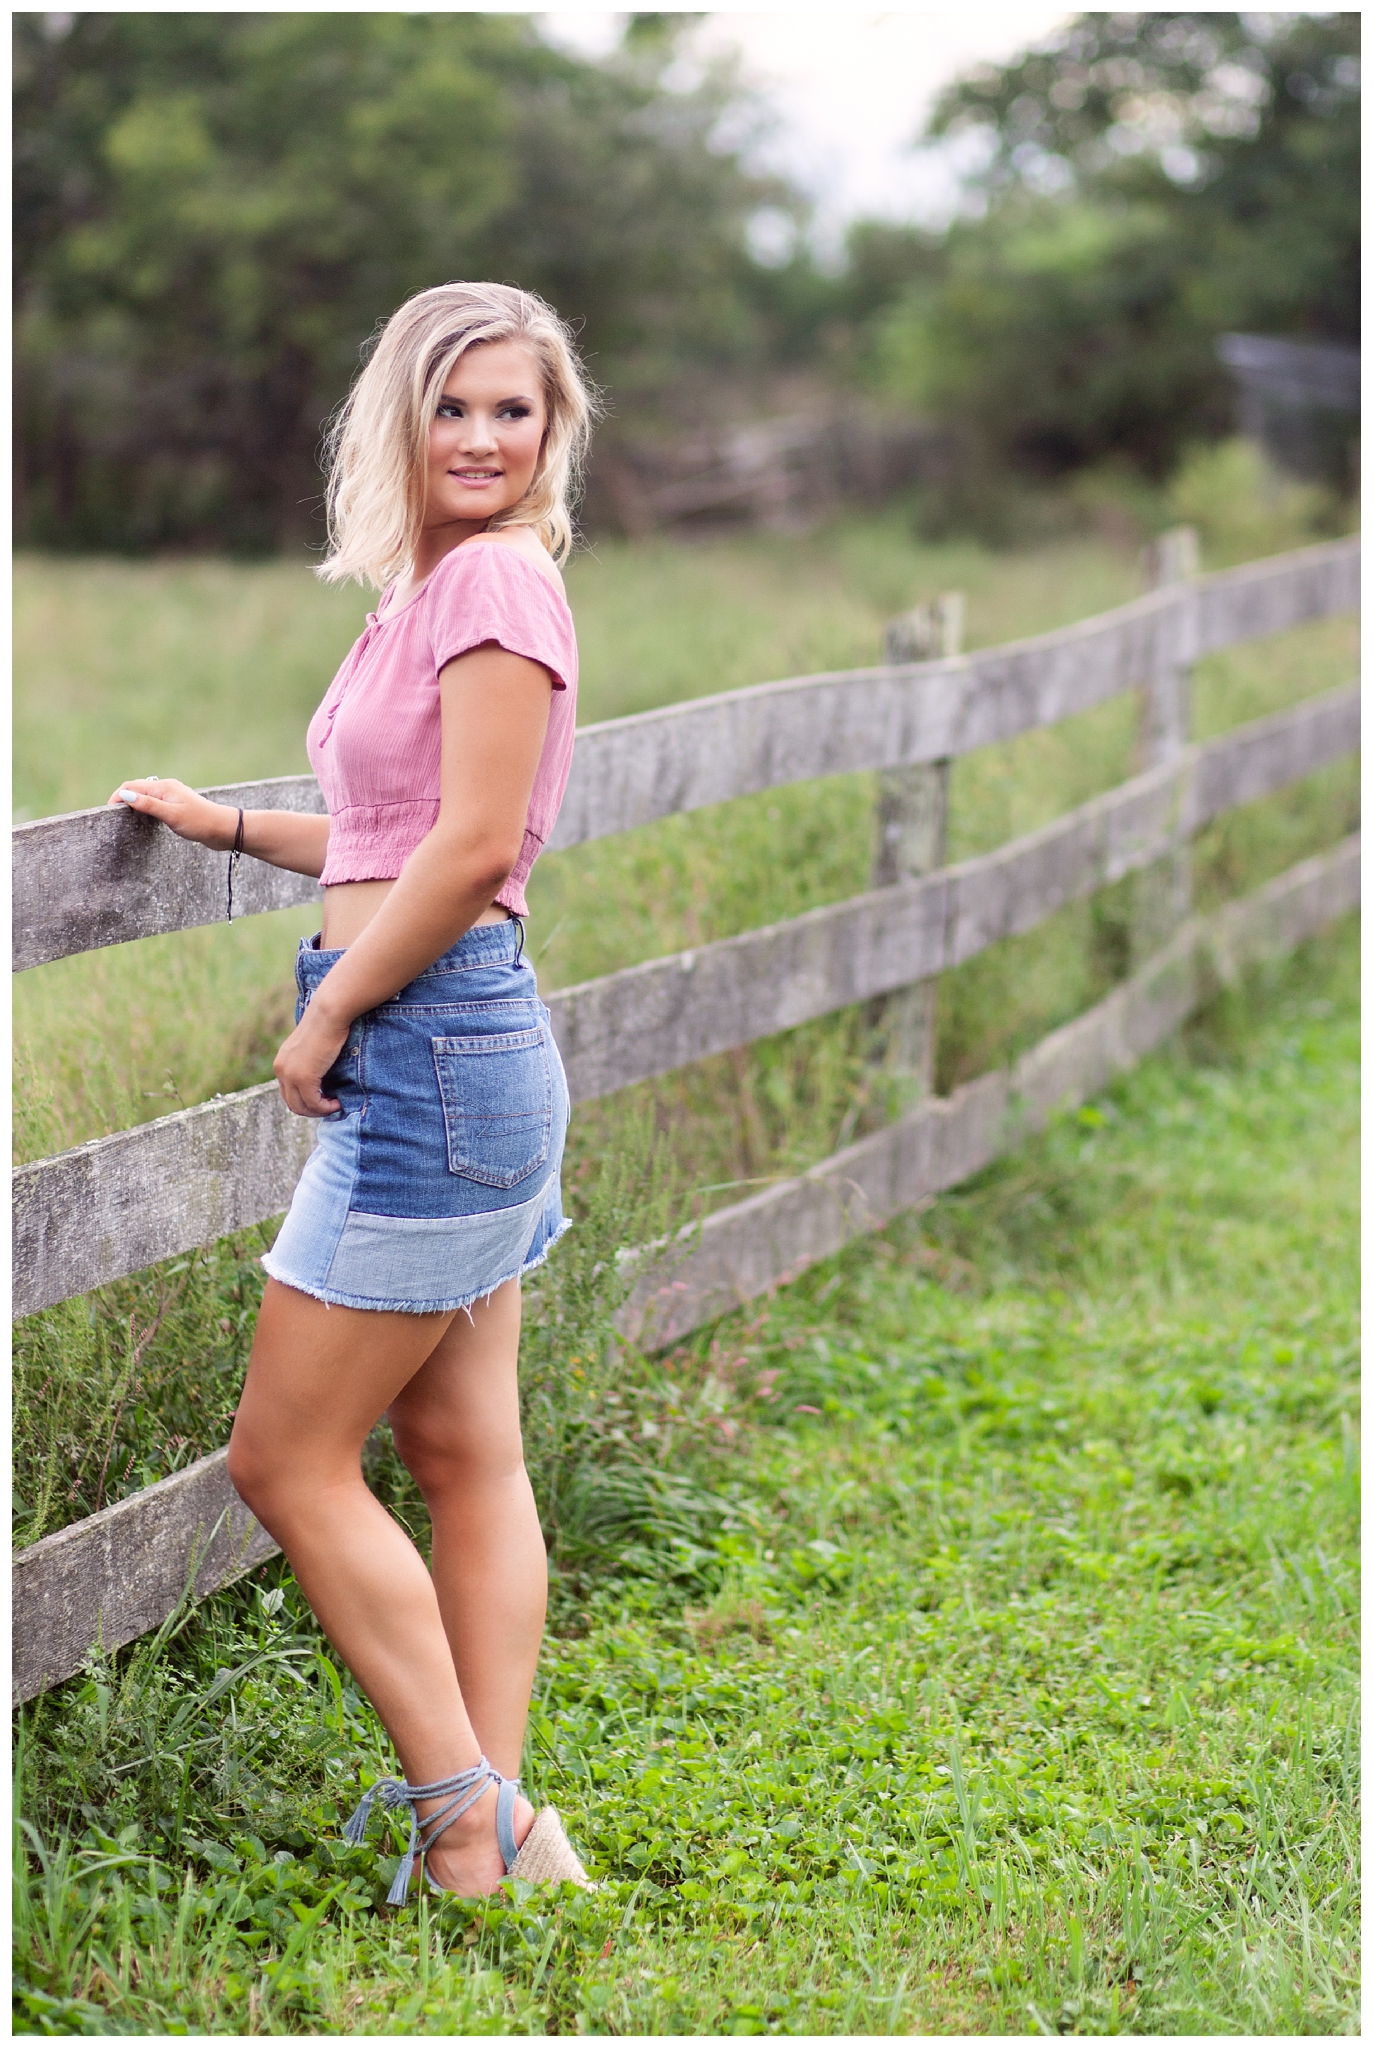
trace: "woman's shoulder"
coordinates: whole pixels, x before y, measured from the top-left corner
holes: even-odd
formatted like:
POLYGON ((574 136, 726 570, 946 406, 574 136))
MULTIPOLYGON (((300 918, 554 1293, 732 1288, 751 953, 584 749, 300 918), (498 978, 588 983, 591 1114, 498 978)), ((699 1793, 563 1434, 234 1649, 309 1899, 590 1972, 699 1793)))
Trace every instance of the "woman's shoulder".
POLYGON ((455 547, 439 567, 448 574, 441 580, 495 584, 505 587, 527 585, 529 572, 533 571, 558 599, 565 602, 564 582, 557 564, 529 527, 515 527, 473 537, 455 547))
POLYGON ((457 545, 435 569, 425 589, 424 612, 433 659, 440 672, 447 660, 488 639, 547 666, 561 687, 575 687, 577 663, 575 627, 561 581, 550 559, 542 567, 530 549, 513 538, 520 529, 512 529, 510 541, 502 535, 481 535, 457 545))

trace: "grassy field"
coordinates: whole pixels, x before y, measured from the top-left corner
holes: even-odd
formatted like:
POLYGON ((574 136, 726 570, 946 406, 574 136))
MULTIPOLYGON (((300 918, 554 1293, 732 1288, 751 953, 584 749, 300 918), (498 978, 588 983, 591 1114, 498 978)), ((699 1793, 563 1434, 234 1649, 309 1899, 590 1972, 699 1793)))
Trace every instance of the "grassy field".
MULTIPOLYGON (((1346 2031, 1353 2023, 1350 1841, 1351 1201, 1353 933, 1344 932, 1218 1012, 1125 1085, 980 1182, 663 1361, 626 1356, 609 1338, 618 1248, 820 1157, 889 1114, 863 1014, 847 1012, 576 1112, 565 1181, 579 1224, 532 1289, 523 1364, 528 1458, 553 1553, 553 1621, 529 1766, 611 1880, 598 1897, 380 1913, 388 1871, 338 1845, 338 1815, 358 1774, 387 1767, 382 1733, 331 1658, 278 1563, 21 1716, 20 2029, 43 2032, 1346 2031)), ((302 769, 302 727, 363 609, 291 565, 24 561, 17 572, 17 801, 28 815, 97 801, 136 767, 204 782, 302 769)), ((876 660, 890 614, 948 587, 967 591, 972 645, 1048 628, 1137 594, 1133 550, 1083 535, 1009 555, 917 545, 895 513, 802 536, 595 549, 572 567, 588 719, 792 673, 876 660)), ((184 1465, 226 1439, 260 1294, 267 1225, 26 1320, 15 1348, 15 1539, 27 1543, 184 1465)), ((290 956, 307 910, 125 946, 25 974, 16 984, 16 1151, 29 1158, 264 1078, 288 1016, 290 956)), ((858 776, 725 806, 540 862, 530 945, 547 989, 845 897, 867 884, 874 791, 858 776)), ((1124 884, 943 980, 938 1085, 981 1071, 1096 999, 1127 966, 1131 892, 1124 884)), ((956 859, 1030 829, 1131 772, 1138 708, 1130 700, 956 764, 950 842, 956 859)), ((1202 906, 1249 888, 1352 827, 1357 782, 1343 767, 1217 823, 1195 849, 1202 906)), ((1358 665, 1353 621, 1335 620, 1209 660, 1195 678, 1199 738, 1349 679, 1358 665)), ((1169 509, 1201 521, 1211 567, 1308 538, 1300 498, 1257 500, 1224 450, 1169 509)), ((423 1543, 424 1513, 383 1434, 369 1450, 369 1477, 423 1543)))
MULTIPOLYGON (((357 597, 323 590, 302 567, 208 563, 60 563, 22 562, 16 588, 19 795, 35 806, 93 801, 133 762, 198 780, 298 769, 304 718, 356 621, 357 597)), ((918 546, 895 516, 845 523, 799 540, 754 536, 690 546, 600 547, 572 568, 589 714, 878 655, 883 622, 899 606, 951 586, 967 590, 971 643, 994 642, 1117 603, 1139 588, 1131 552, 1083 536, 1017 555, 918 546)), ((15 1531, 26 1542, 146 1484, 222 1443, 250 1342, 264 1238, 256 1231, 28 1320, 16 1349, 15 1531)), ((293 939, 314 922, 309 909, 109 949, 21 975, 15 989, 16 1153, 29 1159, 269 1077, 271 1057, 289 1022, 293 939)), ((872 780, 855 776, 772 793, 541 860, 532 881, 531 949, 547 989, 843 898, 865 887, 872 855, 872 780)), ((855 1009, 582 1108, 573 1122, 566 1180, 577 1211, 593 1199, 606 1158, 634 1155, 644 1128, 655 1130, 668 1174, 697 1211, 811 1164, 891 1113, 864 1012, 855 1009)), ((1128 962, 1129 883, 970 963, 941 983, 938 1085, 947 1088, 1015 1052, 1101 995, 1128 962)), ((952 784, 951 853, 963 857, 1039 824, 1131 772, 1138 707, 1130 699, 957 763, 952 784)), ((1196 889, 1202 905, 1257 883, 1353 825, 1358 785, 1349 766, 1218 822, 1197 844, 1196 889)), ((1354 621, 1342 618, 1212 658, 1197 673, 1194 724, 1201 737, 1351 677, 1358 663, 1354 621)), ((1304 538, 1278 500, 1264 528, 1208 526, 1209 560, 1304 538)), ((1223 463, 1211 496, 1235 501, 1223 463)))
MULTIPOLYGON (((22 562, 16 588, 18 699, 16 798, 23 816, 100 802, 133 761, 196 783, 304 770, 303 729, 325 683, 362 620, 361 595, 322 589, 303 565, 143 564, 22 562)), ((1139 577, 1132 559, 1090 541, 1005 560, 971 548, 922 549, 895 520, 848 524, 797 542, 757 536, 698 547, 602 545, 576 561, 568 579, 584 654, 583 721, 775 677, 879 659, 884 622, 902 607, 954 585, 967 590, 974 645, 1065 622, 1135 594, 1139 577)), ((29 1157, 265 1077, 287 1010, 293 938, 311 926, 309 911, 132 945, 27 974, 19 986, 17 1028, 23 1083, 18 1139, 29 1157)), ((849 778, 680 820, 540 863, 531 893, 531 950, 546 986, 564 985, 659 952, 843 896, 864 885, 870 856, 870 779, 849 778)), ((1129 758, 1129 706, 1096 720, 1088 777, 1114 779, 1116 757, 1129 758)), ((1078 734, 1052 743, 1044 767, 1069 804, 1083 781, 1078 734)))
POLYGON ((392 1861, 342 1847, 339 1825, 360 1779, 388 1763, 376 1720, 334 1664, 279 1563, 176 1622, 170 1634, 60 1689, 22 1719, 18 2029, 46 2033, 1302 2034, 1356 2032, 1355 931, 1346 927, 1213 1012, 1098 1102, 934 1207, 661 1361, 607 1359, 573 1314, 560 1364, 563 1400, 613 1453, 559 1501, 566 1532, 528 1762, 535 1794, 555 1798, 605 1883, 599 1893, 381 1909, 392 1861))
MULTIPOLYGON (((16 800, 21 818, 102 801, 119 777, 149 767, 199 783, 304 770, 304 723, 362 618, 361 595, 322 589, 303 566, 33 561, 21 561, 16 580, 16 800)), ((923 547, 895 516, 846 522, 799 539, 751 535, 707 544, 603 545, 577 559, 568 578, 584 657, 583 719, 612 716, 694 694, 879 658, 884 622, 904 606, 953 586, 968 593, 968 644, 989 645, 1097 612, 1139 593, 1134 553, 1087 537, 1003 557, 969 546, 923 547)), ((313 922, 306 910, 139 943, 28 972, 16 986, 17 1154, 28 1159, 266 1077, 288 1017, 293 940, 313 922)), ((872 854, 872 779, 858 776, 768 794, 541 860, 531 882, 531 952, 549 989, 842 898, 866 886, 872 854)), ((603 1117, 652 1110, 664 1127, 696 1132, 686 1170, 701 1185, 761 1177, 825 1155, 863 1085, 861 1019, 848 1016, 697 1071, 584 1120, 587 1145, 598 1153, 611 1138, 603 1117)), ((953 1085, 1073 1014, 1118 969, 1117 898, 1067 911, 1031 939, 999 950, 948 980, 940 1053, 941 1085, 953 1085)), ((1121 779, 1133 766, 1138 707, 1130 699, 957 763, 952 789, 951 858, 967 857, 1039 824, 1121 779)), ((1195 724, 1200 738, 1349 678, 1357 669, 1355 622, 1340 619, 1210 659, 1197 674, 1195 724)), ((1353 812, 1355 777, 1342 769, 1213 829, 1198 851, 1202 896, 1281 867, 1330 837, 1353 812)), ((1278 548, 1306 537, 1279 500, 1264 527, 1239 523, 1244 546, 1278 548)), ((1235 538, 1218 518, 1207 561, 1228 560, 1235 538)))

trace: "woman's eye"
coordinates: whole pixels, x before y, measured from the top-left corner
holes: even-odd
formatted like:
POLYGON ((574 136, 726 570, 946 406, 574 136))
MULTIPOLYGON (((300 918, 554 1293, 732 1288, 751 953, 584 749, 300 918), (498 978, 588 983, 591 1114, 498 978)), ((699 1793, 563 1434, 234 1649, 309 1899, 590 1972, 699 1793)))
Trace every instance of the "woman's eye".
POLYGON ((512 419, 522 419, 530 416, 531 408, 527 406, 511 406, 501 409, 500 417, 512 419))

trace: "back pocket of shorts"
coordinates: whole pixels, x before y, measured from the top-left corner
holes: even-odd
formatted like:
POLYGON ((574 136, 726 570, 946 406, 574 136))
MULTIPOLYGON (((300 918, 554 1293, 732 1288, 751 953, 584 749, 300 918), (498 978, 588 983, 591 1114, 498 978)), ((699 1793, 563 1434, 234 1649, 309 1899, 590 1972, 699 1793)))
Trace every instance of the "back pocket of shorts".
POLYGON ((522 1031, 457 1038, 435 1038, 432 1045, 445 1123, 449 1172, 498 1188, 511 1188, 528 1177, 546 1161, 551 1146, 553 1089, 548 1047, 543 1028, 536 1026, 522 1031))

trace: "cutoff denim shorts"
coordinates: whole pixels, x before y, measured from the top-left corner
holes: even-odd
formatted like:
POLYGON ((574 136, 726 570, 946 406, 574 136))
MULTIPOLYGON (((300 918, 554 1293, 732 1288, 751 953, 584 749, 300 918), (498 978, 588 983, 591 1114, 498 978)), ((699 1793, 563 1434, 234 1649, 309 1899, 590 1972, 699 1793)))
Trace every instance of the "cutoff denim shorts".
MULTIPOLYGON (((464 1309, 541 1263, 568 1225, 561 1210, 560 1170, 569 1106, 565 1075, 532 968, 522 958, 522 926, 516 920, 474 927, 395 998, 357 1019, 324 1088, 342 1107, 324 1120, 275 1245, 262 1262, 272 1278, 328 1303, 357 1308, 424 1313, 464 1309)), ((339 952, 319 950, 318 939, 302 940, 297 959, 298 1019, 339 952)))

